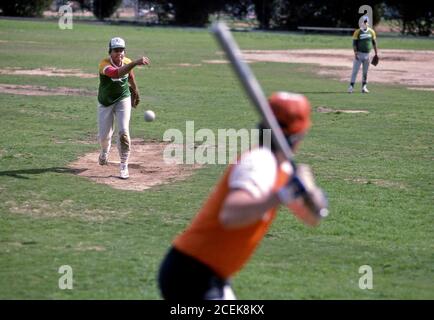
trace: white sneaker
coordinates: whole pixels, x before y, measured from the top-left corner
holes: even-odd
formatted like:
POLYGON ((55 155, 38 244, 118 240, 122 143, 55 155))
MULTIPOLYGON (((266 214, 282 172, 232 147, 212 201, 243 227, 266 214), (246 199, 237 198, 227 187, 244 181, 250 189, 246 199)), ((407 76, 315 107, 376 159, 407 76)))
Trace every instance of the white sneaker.
POLYGON ((348 92, 347 90, 348 93, 353 93, 353 87, 351 84, 348 88, 348 92))
POLYGON ((120 178, 123 179, 128 179, 129 177, 128 164, 126 163, 121 163, 120 166, 120 178))
POLYGON ((99 165, 108 165, 108 153, 101 152, 98 159, 99 165))
POLYGON ((366 85, 365 84, 362 88, 362 93, 369 93, 369 90, 368 90, 366 85))

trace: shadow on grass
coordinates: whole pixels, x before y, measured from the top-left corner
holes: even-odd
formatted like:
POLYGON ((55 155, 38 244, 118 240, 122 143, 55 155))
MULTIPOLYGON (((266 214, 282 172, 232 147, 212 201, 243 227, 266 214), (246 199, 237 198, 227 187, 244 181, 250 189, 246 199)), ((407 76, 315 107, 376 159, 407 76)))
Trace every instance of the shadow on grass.
POLYGON ((75 169, 64 167, 50 167, 50 168, 28 169, 17 170, 5 171, 0 171, 0 176, 8 176, 21 179, 30 179, 24 175, 44 174, 42 173, 52 172, 59 173, 74 174, 78 174, 88 169, 75 169))

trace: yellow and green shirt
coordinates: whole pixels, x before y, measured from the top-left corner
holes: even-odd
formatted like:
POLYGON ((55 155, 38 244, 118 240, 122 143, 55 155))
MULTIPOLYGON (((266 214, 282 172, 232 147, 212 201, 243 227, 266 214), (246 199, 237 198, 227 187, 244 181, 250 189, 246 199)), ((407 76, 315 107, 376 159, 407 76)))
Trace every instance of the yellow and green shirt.
POLYGON ((374 30, 368 27, 366 31, 363 30, 359 28, 360 29, 355 30, 354 34, 353 35, 353 46, 355 46, 356 47, 358 52, 368 53, 372 50, 373 46, 373 41, 377 40, 376 39, 376 34, 374 30))
MULTIPOLYGON (((112 66, 110 57, 109 57, 102 60, 99 65, 99 73, 100 81, 98 93, 98 100, 101 105, 105 106, 109 106, 129 96, 130 96, 128 81, 129 73, 120 78, 111 78, 105 75, 104 72, 107 67, 112 66)), ((132 62, 129 58, 124 57, 122 61, 122 65, 128 64, 132 62)))

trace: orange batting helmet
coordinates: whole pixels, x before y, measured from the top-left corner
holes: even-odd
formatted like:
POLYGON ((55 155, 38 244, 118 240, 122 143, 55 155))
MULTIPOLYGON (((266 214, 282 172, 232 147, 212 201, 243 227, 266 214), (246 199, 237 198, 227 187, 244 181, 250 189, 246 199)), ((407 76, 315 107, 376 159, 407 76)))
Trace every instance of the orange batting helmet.
POLYGON ((288 136, 302 133, 308 129, 311 125, 310 115, 311 109, 310 103, 304 95, 285 92, 275 92, 269 97, 268 101, 275 116, 282 129, 283 133, 288 136))

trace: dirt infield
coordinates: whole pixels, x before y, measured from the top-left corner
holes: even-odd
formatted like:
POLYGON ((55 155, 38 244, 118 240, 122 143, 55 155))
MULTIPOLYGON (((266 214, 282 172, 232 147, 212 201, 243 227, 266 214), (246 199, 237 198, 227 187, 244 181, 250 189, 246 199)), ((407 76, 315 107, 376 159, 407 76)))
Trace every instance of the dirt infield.
POLYGON ((45 68, 28 69, 16 68, 10 68, 0 69, 0 74, 11 75, 33 75, 38 76, 59 77, 68 77, 91 78, 96 78, 98 74, 93 74, 85 73, 78 69, 60 69, 52 67, 47 67, 45 68))
POLYGON ((96 96, 98 92, 84 89, 72 88, 65 87, 49 88, 45 86, 24 85, 0 84, 0 93, 21 95, 32 96, 60 96, 64 95, 69 96, 96 96))
POLYGON ((192 165, 166 164, 163 159, 163 153, 166 143, 158 142, 144 142, 143 140, 133 139, 132 144, 132 150, 129 162, 129 170, 130 178, 126 180, 119 179, 119 156, 115 144, 110 153, 108 166, 99 166, 98 159, 99 152, 93 152, 85 155, 69 165, 69 167, 75 170, 79 176, 86 177, 98 183, 106 184, 116 189, 140 191, 150 188, 154 186, 184 179, 191 175, 194 169, 200 168, 200 165, 192 165))
MULTIPOLYGON (((434 90, 434 51, 402 50, 395 50, 385 49, 379 50, 380 64, 376 67, 371 65, 368 80, 372 82, 403 85, 410 89, 427 90, 434 90)), ((314 50, 306 49, 300 50, 249 50, 243 51, 243 57, 250 62, 265 62, 296 63, 313 64, 318 65, 317 74, 322 75, 330 76, 349 83, 354 55, 352 49, 316 49, 314 50)), ((361 75, 361 70, 358 75, 358 81, 360 81, 361 75)))
MULTIPOLYGON (((45 86, 29 85, 0 84, 0 93, 33 96, 57 96, 61 95, 74 96, 96 96, 97 92, 84 89, 63 87, 49 88, 45 86)), ((78 69, 60 69, 52 67, 46 67, 44 68, 29 69, 15 68, 10 68, 0 69, 0 75, 24 75, 37 76, 62 77, 97 78, 96 74, 85 73, 78 69)))

